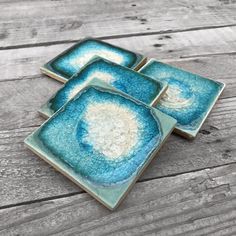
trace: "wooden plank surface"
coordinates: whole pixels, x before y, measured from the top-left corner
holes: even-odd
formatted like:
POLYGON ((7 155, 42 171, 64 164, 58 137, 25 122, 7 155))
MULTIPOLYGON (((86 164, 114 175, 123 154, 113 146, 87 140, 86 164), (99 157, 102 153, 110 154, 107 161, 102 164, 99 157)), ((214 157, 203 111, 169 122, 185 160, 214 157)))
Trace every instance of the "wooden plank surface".
MULTIPOLYGON (((192 143, 175 135, 170 137, 157 156, 146 170, 141 178, 142 181, 164 176, 172 175, 215 166, 222 165, 229 163, 236 162, 236 151, 235 147, 236 139, 236 129, 235 125, 236 115, 236 98, 221 99, 207 121, 197 138, 192 143)), ((61 175, 53 170, 50 166, 37 157, 24 146, 23 139, 37 127, 30 127, 28 128, 14 129, 0 132, 0 149, 1 153, 0 170, 0 186, 1 206, 8 205, 50 197, 78 192, 81 192, 81 190, 61 175)))
POLYGON ((166 1, 159 1, 147 0, 143 1, 123 0, 118 0, 110 2, 105 0, 85 0, 75 1, 71 0, 63 1, 48 1, 44 0, 40 1, 21 1, 1 1, 0 32, 0 48, 10 48, 23 45, 31 46, 35 44, 45 44, 69 41, 73 41, 85 36, 108 37, 126 36, 132 34, 149 34, 173 31, 184 31, 198 28, 219 27, 230 25, 236 25, 235 20, 235 11, 236 7, 233 1, 224 1, 206 0, 193 1, 183 0, 180 2, 176 0, 166 1))
POLYGON ((115 212, 110 212, 85 193, 63 198, 56 199, 0 210, 0 235, 7 235, 103 235, 149 235, 147 234, 160 235, 189 235, 193 236, 208 235, 236 235, 236 163, 231 165, 184 174, 172 177, 167 177, 136 184, 133 190, 115 212))
MULTIPOLYGON (((125 37, 106 40, 108 42, 143 54, 149 57, 154 57, 160 60, 174 60, 195 57, 203 57, 216 54, 229 54, 236 55, 236 26, 233 27, 226 27, 213 29, 197 30, 184 32, 172 33, 161 35, 157 35, 125 37)), ((0 68, 2 72, 0 79, 0 81, 5 80, 12 80, 39 77, 40 75, 39 67, 73 44, 74 43, 64 43, 55 45, 24 48, 5 50, 0 51, 1 53, 0 68)), ((212 71, 217 71, 220 69, 212 67, 212 71)), ((227 63, 231 63, 229 59, 227 63)), ((229 67, 225 62, 225 66, 229 67)), ((223 66, 221 70, 225 70, 223 66)), ((201 72, 204 76, 204 71, 201 72)), ((233 70, 231 66, 231 71, 233 70)))
MULTIPOLYGON (((4 111, 1 115, 2 124, 1 127, 1 154, 1 190, 2 206, 39 199, 76 192, 80 190, 64 178, 55 172, 46 164, 41 161, 23 146, 23 139, 39 125, 44 121, 37 113, 38 109, 61 84, 44 76, 34 77, 32 79, 18 79, 17 71, 15 71, 17 80, 5 81, 0 88, 1 100, 0 104, 4 111)), ((160 153, 159 158, 154 160, 151 166, 144 175, 144 179, 153 178, 173 174, 234 162, 235 160, 235 149, 233 145, 235 142, 235 129, 234 125, 235 111, 235 98, 220 100, 204 127, 202 133, 191 145, 181 138, 174 136, 170 139, 160 153), (205 142, 211 143, 208 148, 211 152, 206 160, 203 154, 205 142), (196 148, 196 153, 193 156, 184 154, 190 152, 196 148), (223 119, 226 123, 220 123, 223 119)), ((228 55, 223 57, 219 56, 205 57, 198 59, 183 59, 172 62, 172 64, 181 65, 184 69, 187 64, 187 69, 199 71, 202 70, 202 74, 207 76, 210 75, 218 80, 226 82, 230 79, 232 88, 228 85, 221 98, 235 96, 234 83, 233 79, 236 72, 232 69, 235 62, 235 55, 228 55), (227 67, 222 66, 222 62, 229 62, 227 67)), ((18 72, 24 74, 24 68, 18 72)), ((28 76, 26 70, 25 74, 30 78, 31 74, 28 76)), ((34 64, 33 69, 38 69, 34 64)))
POLYGON ((111 3, 105 0, 58 1, 29 1, 25 0, 13 1, 5 0, 0 2, 1 9, 0 22, 0 67, 1 71, 0 84, 0 210, 0 235, 92 235, 139 235, 154 234, 163 235, 236 235, 236 204, 235 200, 236 144, 236 20, 235 16, 236 2, 227 0, 171 1, 148 1, 118 0, 111 3), (205 76, 226 83, 227 87, 195 140, 190 142, 175 135, 171 136, 128 197, 116 212, 111 213, 92 199, 80 189, 25 148, 23 144, 23 139, 44 121, 37 113, 38 108, 62 85, 58 82, 41 75, 38 69, 41 65, 84 36, 94 36, 115 44, 205 76))
MULTIPOLYGON (((62 85, 58 82, 40 74, 38 67, 43 63, 43 58, 50 57, 60 52, 65 45, 20 49, 4 50, 2 55, 4 60, 1 64, 2 71, 4 71, 1 82, 0 93, 0 108, 5 111, 0 116, 1 125, 0 129, 1 141, 1 173, 0 186, 1 206, 15 204, 22 202, 35 200, 55 196, 74 193, 82 190, 80 190, 51 168, 26 149, 23 144, 23 139, 45 120, 38 115, 37 111, 42 104, 62 85)), ((236 161, 235 148, 233 144, 236 142, 235 134, 234 119, 236 119, 235 108, 236 102, 235 97, 235 91, 236 83, 235 79, 236 73, 234 66, 236 62, 236 55, 213 55, 203 56, 199 58, 179 58, 182 54, 182 49, 177 56, 165 59, 166 51, 162 52, 153 47, 151 54, 157 54, 162 56, 164 61, 170 62, 172 64, 226 83, 228 86, 220 98, 230 98, 219 101, 213 111, 210 117, 205 124, 202 132, 196 140, 190 143, 180 137, 174 136, 170 138, 165 146, 144 175, 143 180, 163 176, 220 165, 236 161), (209 143, 207 149, 209 153, 207 160, 204 155, 205 147, 205 143, 209 143), (197 150, 192 155, 188 155, 193 150, 197 150), (224 123, 220 122, 224 119, 224 123)), ((110 42, 126 45, 130 38, 128 38, 110 40, 110 42)), ((226 44, 219 40, 215 44, 215 48, 221 48, 221 46, 226 44)), ((207 47, 203 44, 199 44, 198 50, 203 51, 207 47)), ((144 44, 147 42, 138 36, 137 41, 144 44)), ((189 52, 192 44, 184 51, 189 52)), ((178 48, 181 48, 181 40, 178 48)), ((211 52, 206 51, 207 55, 211 52)), ((194 36, 190 39, 194 40, 194 36)))

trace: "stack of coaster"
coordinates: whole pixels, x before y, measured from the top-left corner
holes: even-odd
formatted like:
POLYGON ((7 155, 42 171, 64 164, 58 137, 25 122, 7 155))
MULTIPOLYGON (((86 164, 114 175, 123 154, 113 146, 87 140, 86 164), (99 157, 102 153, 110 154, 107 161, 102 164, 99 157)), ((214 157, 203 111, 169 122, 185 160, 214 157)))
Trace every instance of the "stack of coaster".
POLYGON ((147 62, 144 56, 92 38, 88 38, 79 42, 41 67, 42 72, 53 78, 65 83, 41 108, 39 112, 47 119, 37 130, 25 139, 26 145, 34 152, 59 171, 81 187, 110 209, 117 207, 120 202, 162 145, 173 130, 177 133, 188 138, 194 138, 226 85, 151 59, 147 62))

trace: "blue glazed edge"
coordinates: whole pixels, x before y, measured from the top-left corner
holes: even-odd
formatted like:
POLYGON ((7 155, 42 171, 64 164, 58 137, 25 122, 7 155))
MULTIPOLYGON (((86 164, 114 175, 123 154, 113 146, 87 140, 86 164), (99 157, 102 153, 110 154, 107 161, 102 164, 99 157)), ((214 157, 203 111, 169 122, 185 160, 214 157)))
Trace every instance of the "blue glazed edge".
POLYGON ((105 45, 114 50, 119 50, 124 52, 125 53, 129 53, 136 57, 135 61, 129 66, 124 66, 126 67, 134 70, 138 70, 145 62, 146 61, 146 57, 138 53, 130 51, 130 50, 105 42, 100 40, 88 37, 81 40, 80 40, 75 44, 58 55, 45 64, 40 68, 42 72, 53 78, 58 80, 64 83, 69 80, 71 76, 66 76, 68 75, 59 72, 53 68, 52 64, 57 60, 82 44, 85 43, 90 40, 95 42, 97 43, 101 43, 101 45, 105 45))
MULTIPOLYGON (((159 134, 158 136, 154 136, 156 140, 154 143, 150 142, 146 143, 143 139, 143 134, 140 145, 146 148, 139 151, 142 153, 146 151, 151 144, 152 147, 156 147, 160 144, 162 137, 162 130, 158 119, 150 108, 145 105, 138 102, 129 98, 120 95, 120 94, 113 91, 111 92, 108 90, 95 85, 91 85, 85 88, 72 99, 67 103, 63 110, 62 110, 54 116, 54 120, 58 118, 63 113, 69 112, 68 107, 69 107, 84 95, 87 96, 86 92, 87 93, 93 90, 99 92, 106 94, 104 95, 100 94, 107 97, 112 96, 112 101, 116 103, 117 102, 121 102, 125 97, 126 102, 126 106, 130 111, 137 112, 137 109, 140 109, 136 119, 139 119, 139 115, 142 114, 140 118, 145 118, 149 119, 146 113, 148 109, 149 114, 153 119, 148 122, 149 125, 144 130, 150 129, 150 133, 152 129, 154 124, 151 127, 151 122, 155 121, 156 128, 159 134), (135 110, 133 106, 136 106, 135 110), (145 111, 143 110, 145 107, 145 111)), ((140 155, 135 156, 135 165, 128 163, 127 162, 126 169, 130 164, 131 172, 129 173, 127 169, 127 173, 122 173, 122 166, 120 170, 116 170, 118 175, 118 179, 113 180, 115 172, 112 172, 112 177, 111 175, 108 180, 107 176, 104 180, 104 178, 100 181, 98 177, 93 180, 100 184, 104 184, 104 186, 114 185, 121 183, 126 182, 132 175, 136 175, 137 166, 141 166, 144 160, 142 156, 149 156, 152 152, 152 151, 146 154, 140 155), (120 176, 121 172, 123 176, 120 176), (123 178, 127 175, 128 177, 123 178), (132 174, 130 177, 130 173, 132 174), (135 168, 136 170, 132 169, 135 168)), ((76 135, 79 139, 83 137, 85 128, 84 125, 85 125, 83 120, 82 122, 78 123, 77 127, 81 127, 76 135)), ((86 153, 80 155, 84 156, 88 156, 87 151, 92 148, 86 144, 86 153)), ((88 104, 83 104, 81 110, 77 114, 83 114, 83 107, 88 106, 88 104)), ((111 165, 112 162, 104 160, 104 165, 111 165)), ((47 139, 46 135, 41 136, 40 140, 44 140, 44 136, 47 139)), ((97 98, 96 101, 99 101, 100 97, 96 94, 97 98)), ((124 161, 121 160, 117 162, 123 164, 124 161)), ((91 165, 93 169, 96 163, 91 165)), ((101 162, 99 168, 103 168, 101 162)), ((89 168, 88 164, 86 161, 87 169, 89 168)), ((85 166, 80 172, 86 169, 85 166)), ((47 147, 47 143, 43 144, 47 147)), ((100 154, 96 154, 100 158, 100 154)), ((77 110, 79 105, 76 105, 77 110)), ((93 155, 91 152, 89 155, 93 155)), ((76 165, 73 167, 76 169, 76 165)), ((75 116, 71 114, 70 116, 75 116)), ((45 129, 43 127, 40 129, 45 129)), ((46 139, 45 142, 48 142, 46 139)), ((73 113, 75 112, 73 109, 73 113)), ((51 148, 53 149, 53 145, 51 148)), ((70 163, 73 165, 75 164, 70 163)), ((69 120, 67 119, 69 123, 69 120)), ((54 127, 54 125, 51 126, 54 127)), ((122 103, 117 103, 120 104, 122 103)), ((51 122, 46 122, 49 123, 51 122)), ((81 161, 80 164, 81 166, 81 161)))
MULTIPOLYGON (((176 120, 166 115, 154 108, 150 108, 154 116, 154 117, 158 117, 163 131, 163 139, 161 144, 150 153, 146 159, 146 161, 142 167, 138 171, 136 175, 128 182, 123 184, 117 188, 109 187, 109 191, 107 191, 107 188, 99 188, 95 187, 88 182, 83 182, 71 169, 66 166, 61 162, 55 162, 51 154, 44 150, 41 145, 37 140, 37 135, 41 128, 37 130, 32 134, 25 139, 25 143, 31 150, 37 154, 47 162, 52 165, 58 170, 65 175, 70 179, 96 198, 99 201, 111 210, 115 209, 124 197, 128 192, 129 188, 134 184, 142 172, 152 159, 154 155, 159 149, 168 136, 172 131, 176 123, 176 120), (103 197, 100 196, 103 195, 103 197)), ((103 87, 116 91, 112 87, 104 83, 104 84, 99 81, 94 80, 91 84, 92 85, 105 86, 103 87)), ((63 106, 57 113, 64 109, 63 106)), ((122 95, 127 96, 126 93, 122 95)), ((44 125, 48 121, 45 121, 44 125)), ((49 120, 53 118, 51 117, 49 120)))
MULTIPOLYGON (((122 71, 122 73, 126 73, 130 76, 131 74, 133 77, 136 75, 141 78, 141 77, 147 80, 148 81, 155 81, 158 90, 156 93, 156 95, 151 102, 146 104, 151 105, 153 105, 157 103, 157 102, 161 97, 167 88, 167 84, 166 83, 157 81, 145 75, 122 66, 104 59, 98 56, 96 56, 88 63, 78 72, 71 77, 71 79, 66 82, 63 87, 56 92, 44 105, 40 108, 39 113, 46 118, 47 118, 53 115, 58 109, 56 104, 59 102, 59 107, 61 107, 60 103, 64 104, 69 101, 66 97, 69 92, 71 87, 73 90, 73 86, 79 85, 83 81, 85 82, 84 87, 87 84, 84 79, 90 78, 85 74, 89 74, 91 70, 90 68, 93 68, 91 69, 95 71, 97 70, 93 67, 99 66, 99 63, 104 63, 105 67, 108 68, 113 71, 115 70, 122 71)), ((116 87, 114 88, 129 95, 130 96, 132 96, 131 94, 127 93, 116 87)), ((129 82, 124 81, 123 83, 122 80, 120 84, 122 83, 124 84, 129 82)), ((138 83, 139 80, 135 81, 134 79, 134 83, 138 83)), ((141 99, 133 96, 136 99, 139 99, 141 102, 141 99)), ((99 72, 101 71, 97 69, 98 73, 99 72)), ((113 74, 118 72, 112 72, 113 74)), ((126 86, 127 88, 131 86, 126 86)), ((114 87, 115 83, 114 85, 111 85, 114 87)))
MULTIPOLYGON (((219 87, 218 91, 210 103, 210 104, 207 110, 199 118, 195 123, 193 126, 188 126, 180 125, 177 120, 177 123, 174 131, 179 134, 187 138, 191 139, 195 138, 204 122, 214 106, 219 97, 223 91, 226 85, 224 83, 207 78, 190 72, 173 66, 165 63, 163 63, 152 58, 142 67, 138 70, 140 73, 144 73, 145 75, 145 69, 149 67, 152 63, 156 63, 177 71, 191 75, 211 82, 215 84, 219 87)), ((148 73, 147 74, 147 75, 158 81, 163 81, 152 75, 148 73)), ((160 109, 156 106, 157 109, 160 110, 165 113, 164 111, 160 109)), ((168 115, 172 116, 169 114, 168 114, 168 115)))

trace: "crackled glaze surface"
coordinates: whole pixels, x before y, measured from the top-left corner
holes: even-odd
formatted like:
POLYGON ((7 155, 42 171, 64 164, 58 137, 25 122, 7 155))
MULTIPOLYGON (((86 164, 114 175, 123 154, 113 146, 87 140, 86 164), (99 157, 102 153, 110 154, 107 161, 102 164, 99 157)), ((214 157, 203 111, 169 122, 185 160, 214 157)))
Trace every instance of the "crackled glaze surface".
POLYGON ((139 167, 142 165, 149 153, 151 153, 154 147, 159 144, 162 135, 159 123, 153 116, 150 109, 126 99, 121 96, 113 94, 93 88, 89 88, 88 90, 83 92, 79 97, 68 104, 64 110, 57 115, 44 126, 39 134, 39 138, 50 151, 74 168, 74 170, 89 180, 95 183, 104 185, 115 184, 126 180, 130 177, 135 174, 139 167))
POLYGON ((144 104, 116 90, 111 86, 98 80, 93 80, 37 130, 26 139, 25 142, 29 148, 87 191, 104 204, 111 209, 115 208, 119 203, 124 195, 135 181, 149 162, 161 145, 172 131, 176 123, 176 120, 151 107, 144 104))
POLYGON ((166 88, 166 84, 161 83, 154 80, 146 76, 126 68, 107 61, 100 58, 96 58, 79 72, 79 73, 73 76, 43 107, 47 107, 40 112, 47 116, 49 116, 55 112, 80 91, 86 84, 94 79, 98 79, 109 84, 123 92, 147 104, 150 104, 157 100, 166 88), (48 109, 51 112, 47 112, 48 109))
POLYGON ((159 62, 154 60, 152 60, 142 68, 140 72, 149 76, 159 81, 165 81, 168 85, 167 91, 161 99, 157 106, 158 109, 167 114, 175 118, 178 122, 176 127, 185 132, 190 133, 195 136, 203 121, 214 104, 217 98, 221 92, 224 86, 223 84, 182 70, 159 62))
POLYGON ((46 64, 44 68, 58 75, 64 79, 67 80, 74 74, 77 72, 95 56, 99 56, 106 59, 126 67, 130 68, 134 68, 144 59, 141 55, 109 44, 104 42, 93 39, 88 39, 81 41, 46 64))

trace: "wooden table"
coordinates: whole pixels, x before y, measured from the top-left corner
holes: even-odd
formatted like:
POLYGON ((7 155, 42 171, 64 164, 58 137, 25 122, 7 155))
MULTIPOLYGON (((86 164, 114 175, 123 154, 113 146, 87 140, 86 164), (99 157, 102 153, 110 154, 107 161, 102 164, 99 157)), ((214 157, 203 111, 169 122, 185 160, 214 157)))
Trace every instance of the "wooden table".
POLYGON ((0 0, 0 66, 1 70, 0 83, 0 229, 0 235, 142 235, 150 234, 157 235, 236 235, 236 4, 235 0, 203 0, 161 1, 147 0, 143 1, 121 0, 113 1, 109 0, 51 1, 41 0, 27 1, 0 0), (41 74, 38 67, 85 36, 93 36, 188 70, 227 83, 226 88, 200 132, 195 141, 188 141, 176 135, 172 135, 119 208, 112 213, 28 150, 23 143, 24 138, 38 127, 44 120, 36 111, 62 84, 41 74))

